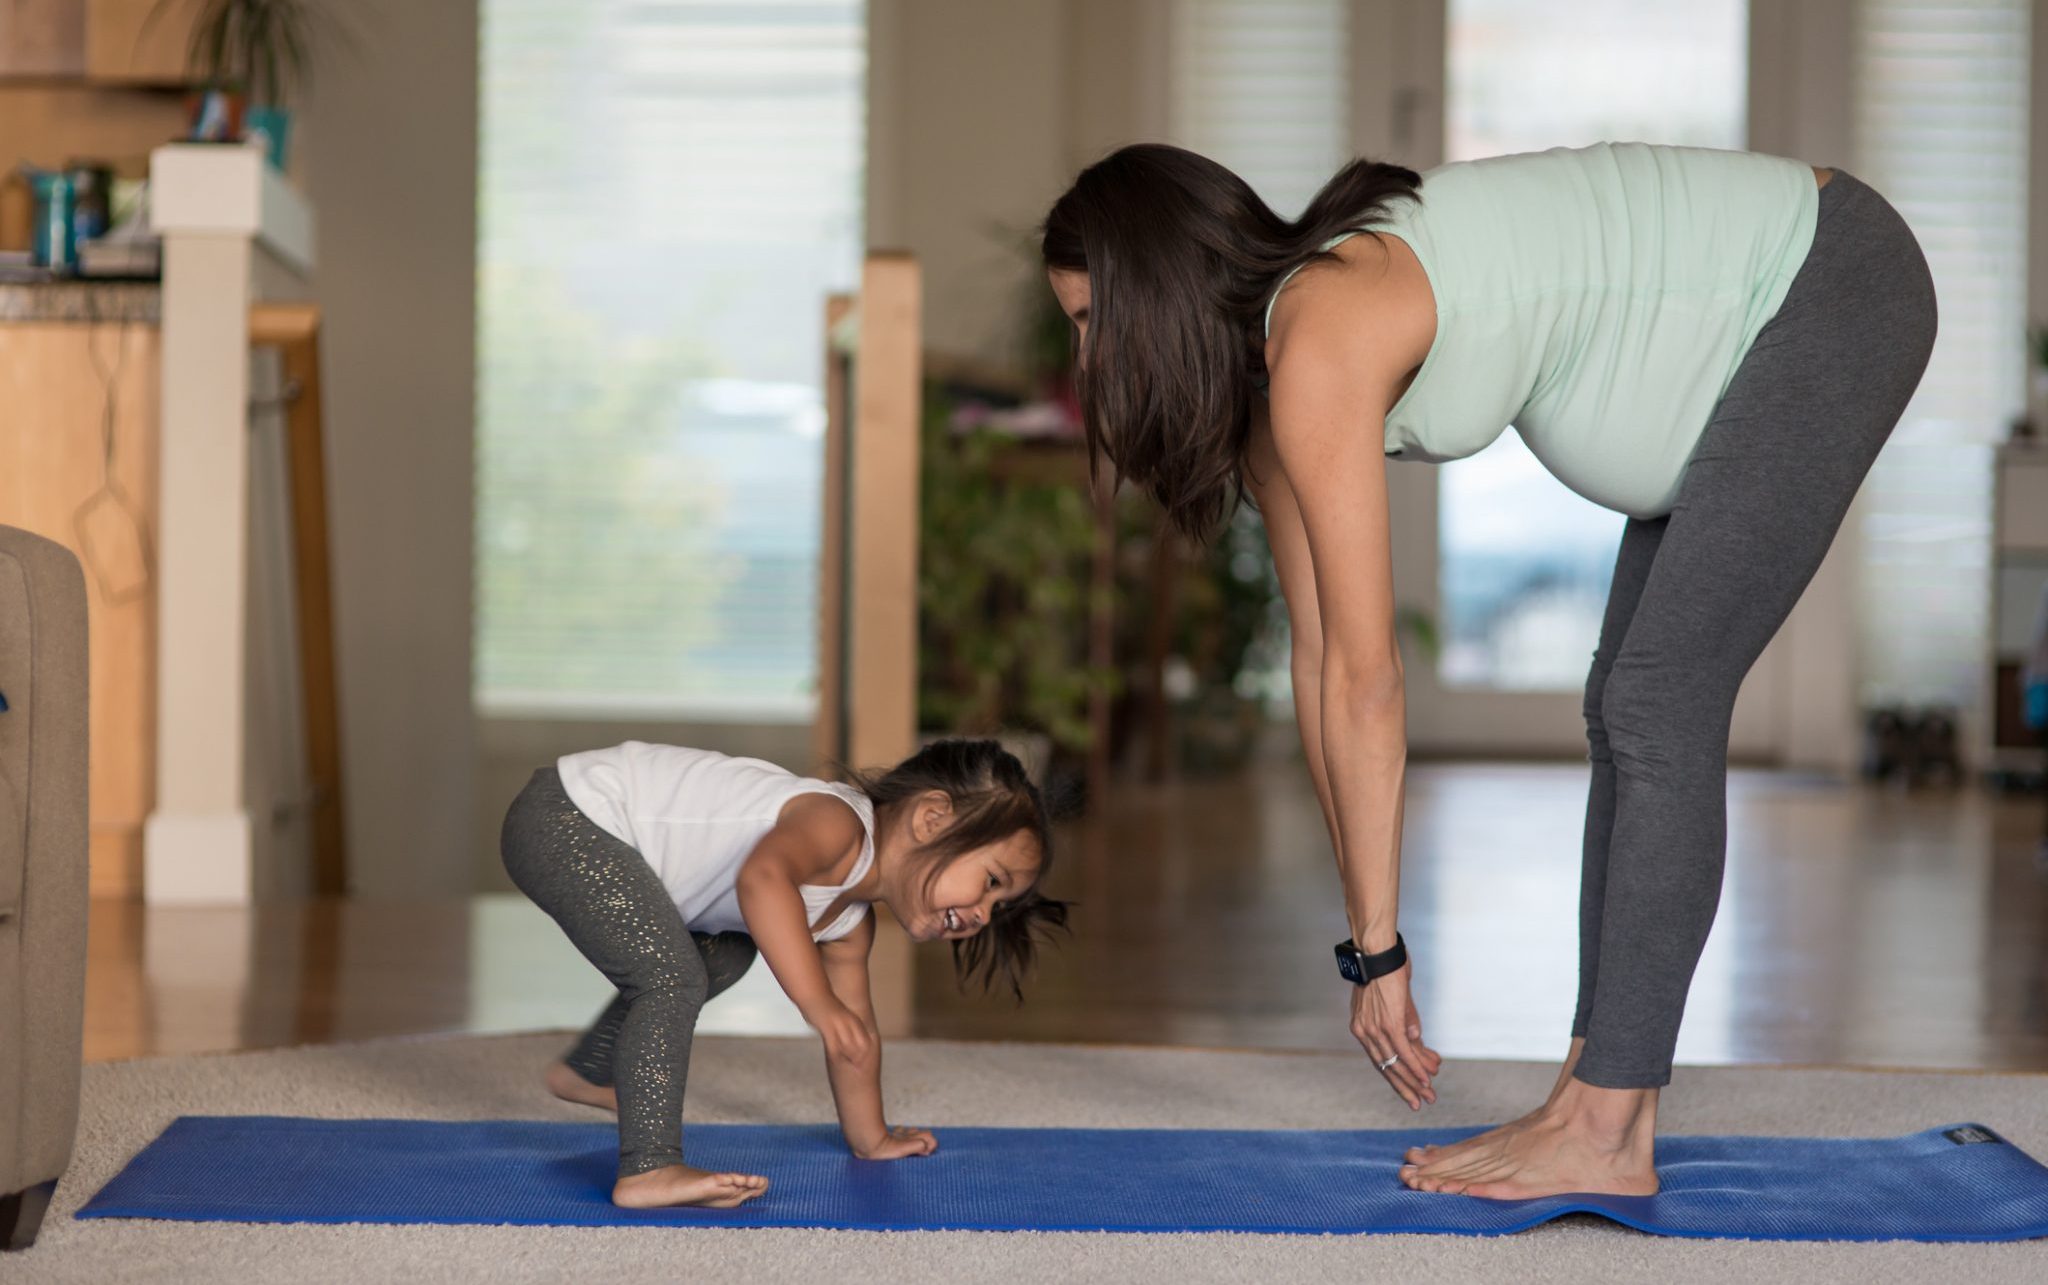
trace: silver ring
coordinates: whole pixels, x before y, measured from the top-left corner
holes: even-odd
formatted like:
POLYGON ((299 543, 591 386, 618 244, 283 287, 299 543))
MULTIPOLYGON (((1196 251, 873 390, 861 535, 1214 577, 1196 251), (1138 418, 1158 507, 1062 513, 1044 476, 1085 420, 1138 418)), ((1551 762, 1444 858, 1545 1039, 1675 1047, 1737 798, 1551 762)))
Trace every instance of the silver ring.
POLYGON ((1378 1069, 1383 1072, 1395 1064, 1399 1059, 1398 1053, 1388 1056, 1390 1057, 1383 1062, 1376 1063, 1378 1069))

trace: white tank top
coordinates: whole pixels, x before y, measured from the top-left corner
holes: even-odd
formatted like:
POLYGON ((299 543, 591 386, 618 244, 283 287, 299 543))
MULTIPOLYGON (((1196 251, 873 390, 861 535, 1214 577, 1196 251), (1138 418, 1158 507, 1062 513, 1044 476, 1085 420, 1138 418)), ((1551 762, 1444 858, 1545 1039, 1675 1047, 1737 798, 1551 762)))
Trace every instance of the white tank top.
POLYGON ((783 806, 797 794, 826 793, 842 799, 859 817, 865 832, 861 853, 844 884, 800 888, 814 942, 846 937, 868 911, 867 903, 853 902, 822 926, 817 919, 871 870, 875 857, 872 802, 855 787, 798 776, 772 763, 704 750, 630 741, 614 747, 562 756, 556 763, 567 795, 594 823, 637 850, 661 880, 689 928, 699 932, 746 931, 736 892, 739 870, 757 842, 772 828, 783 806))

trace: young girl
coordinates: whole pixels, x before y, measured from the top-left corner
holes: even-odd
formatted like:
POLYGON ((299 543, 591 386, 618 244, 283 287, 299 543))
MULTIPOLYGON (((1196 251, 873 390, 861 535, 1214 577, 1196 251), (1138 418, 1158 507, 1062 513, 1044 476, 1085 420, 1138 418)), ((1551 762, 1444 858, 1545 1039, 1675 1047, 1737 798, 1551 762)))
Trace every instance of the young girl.
POLYGON ((1017 759, 992 741, 949 740, 930 745, 891 771, 840 784, 796 776, 764 761, 638 741, 570 756, 538 771, 509 809, 502 833, 503 862, 516 885, 549 914, 620 993, 545 1080, 554 1094, 619 1113, 620 1159, 613 1200, 622 1207, 736 1206, 767 1191, 765 1176, 701 1171, 683 1164, 680 1123, 692 1035, 701 1007, 745 973, 759 947, 775 977, 824 1042, 828 1075, 844 1137, 853 1154, 875 1160, 927 1155, 938 1145, 930 1131, 887 1125, 880 1093, 880 1050, 868 985, 867 958, 876 933, 870 905, 886 905, 915 941, 950 940, 959 976, 1020 991, 1040 932, 1064 925, 1067 906, 1036 891, 1052 860, 1045 802, 1017 759))

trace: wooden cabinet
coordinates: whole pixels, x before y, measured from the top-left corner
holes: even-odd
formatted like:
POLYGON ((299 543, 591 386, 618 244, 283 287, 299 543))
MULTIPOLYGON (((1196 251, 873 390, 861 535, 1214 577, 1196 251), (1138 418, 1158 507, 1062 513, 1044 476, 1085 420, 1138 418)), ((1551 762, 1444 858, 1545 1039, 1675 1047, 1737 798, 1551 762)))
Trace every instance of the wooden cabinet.
POLYGON ((95 895, 138 897, 142 889, 142 827, 155 802, 156 654, 156 590, 153 551, 157 526, 159 329, 144 322, 0 321, 0 510, 0 521, 55 539, 79 555, 86 572, 89 611, 90 707, 91 887, 95 895))
POLYGON ((79 76, 85 71, 85 0, 0 0, 0 76, 79 76))
POLYGON ((0 77, 78 79, 114 85, 174 87, 186 84, 187 52, 193 30, 206 0, 0 0, 0 77))
POLYGON ((89 80, 116 84, 178 86, 186 83, 187 51, 193 28, 203 8, 203 0, 70 0, 85 7, 85 74, 89 80), (152 21, 151 12, 162 8, 152 21))

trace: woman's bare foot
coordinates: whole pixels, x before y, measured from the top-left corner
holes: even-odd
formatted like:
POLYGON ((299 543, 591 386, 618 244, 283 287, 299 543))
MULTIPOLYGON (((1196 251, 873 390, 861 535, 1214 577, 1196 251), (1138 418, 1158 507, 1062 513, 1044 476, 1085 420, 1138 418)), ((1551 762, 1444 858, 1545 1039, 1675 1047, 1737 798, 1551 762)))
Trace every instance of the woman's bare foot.
POLYGON ((682 1165, 674 1165, 618 1179, 611 1194, 614 1204, 624 1208, 643 1209, 679 1206, 718 1208, 735 1207, 766 1193, 770 1182, 763 1176, 725 1172, 713 1173, 682 1165))
POLYGON ((1603 1089, 1572 1081, 1556 1094, 1548 1106, 1516 1123, 1400 1168, 1401 1181, 1415 1190, 1469 1195, 1489 1199, 1527 1199, 1570 1192, 1645 1196, 1657 1194, 1658 1184, 1654 1163, 1656 1089, 1603 1089))
POLYGON ((1572 1073, 1583 1050, 1585 1039, 1581 1037, 1572 1039, 1558 1078, 1545 1104, 1518 1119, 1457 1143, 1444 1145, 1428 1144, 1410 1148, 1403 1159, 1410 1164, 1421 1165, 1441 1156, 1450 1157, 1470 1151, 1482 1150, 1493 1143, 1499 1135, 1518 1130, 1540 1117, 1554 1105, 1571 1080, 1572 1073))
POLYGON ((616 1089, 610 1086, 601 1086, 590 1083, 563 1062, 559 1061, 549 1066, 544 1076, 544 1084, 551 1093, 562 1100, 603 1109, 616 1113, 618 1108, 616 1089))

